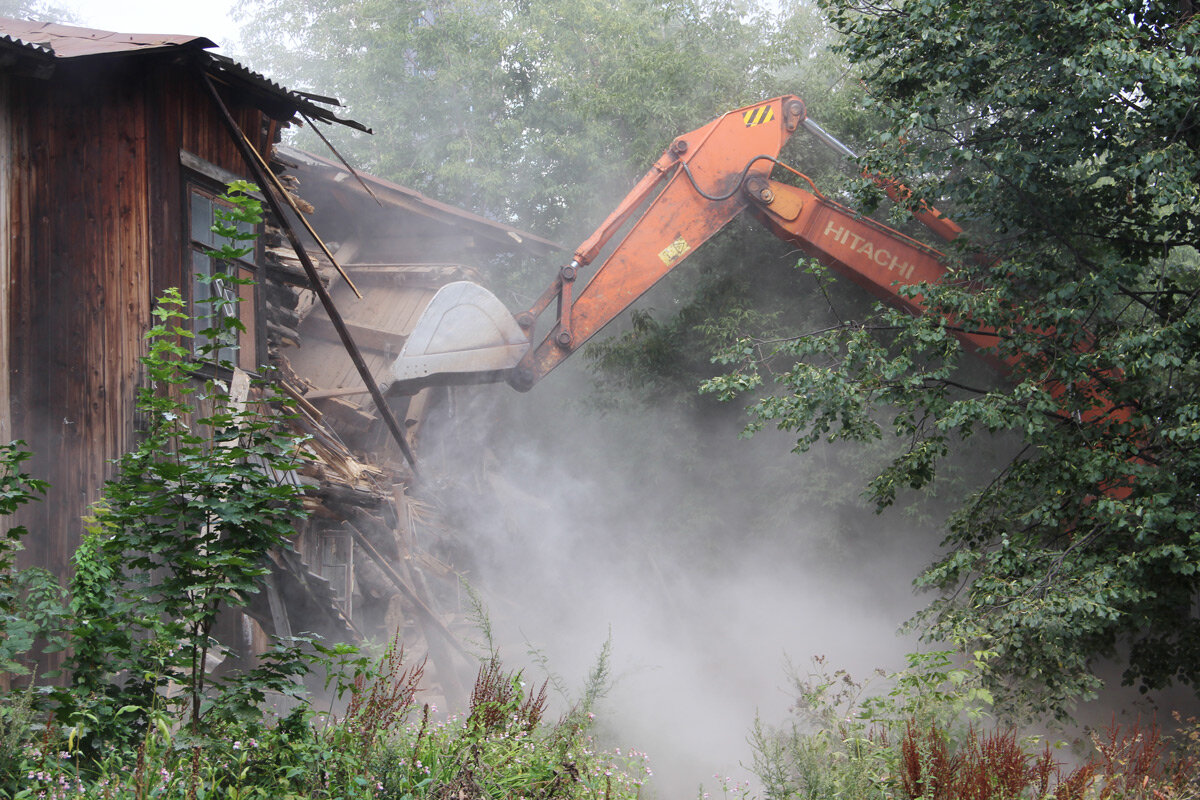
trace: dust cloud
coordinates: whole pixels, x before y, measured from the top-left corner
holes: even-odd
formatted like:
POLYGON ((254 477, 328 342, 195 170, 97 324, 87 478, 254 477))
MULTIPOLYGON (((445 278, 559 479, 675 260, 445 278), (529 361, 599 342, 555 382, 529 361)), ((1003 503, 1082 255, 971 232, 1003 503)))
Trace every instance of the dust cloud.
POLYGON ((876 667, 895 669, 915 643, 897 636, 897 628, 923 604, 910 582, 937 549, 937 524, 828 502, 829 496, 858 494, 825 451, 796 456, 786 435, 763 433, 749 441, 737 439, 743 419, 735 410, 682 411, 661 407, 599 412, 586 401, 591 387, 580 357, 567 363, 525 396, 503 386, 478 387, 443 416, 438 448, 425 448, 425 471, 469 554, 468 578, 486 599, 500 654, 508 665, 524 667, 530 681, 541 681, 544 665, 577 693, 606 640, 611 637, 613 687, 596 710, 604 743, 650 753, 655 796, 677 798, 722 792, 716 774, 739 783, 751 780, 749 734, 757 714, 767 723, 781 722, 790 708, 785 664, 824 654, 831 666, 864 676, 876 667))

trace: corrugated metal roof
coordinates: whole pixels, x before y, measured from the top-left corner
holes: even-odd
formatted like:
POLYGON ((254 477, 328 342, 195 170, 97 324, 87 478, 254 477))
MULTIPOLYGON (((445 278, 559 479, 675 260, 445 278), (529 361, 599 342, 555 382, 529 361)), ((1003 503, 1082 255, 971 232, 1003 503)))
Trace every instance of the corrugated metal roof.
POLYGON ((17 74, 29 75, 41 79, 48 78, 54 71, 54 52, 46 45, 25 42, 7 35, 0 37, 0 69, 17 74))
POLYGON ((341 106, 338 100, 290 90, 262 75, 223 55, 212 53, 203 53, 207 60, 206 71, 216 80, 240 86, 244 89, 255 91, 266 97, 281 100, 294 111, 301 112, 309 117, 331 123, 335 122, 369 133, 371 129, 356 121, 338 117, 324 105, 341 106), (314 97, 319 98, 321 105, 313 101, 314 97))
POLYGON ((41 44, 26 42, 9 35, 0 36, 0 44, 10 49, 17 49, 26 50, 33 54, 53 57, 54 54, 52 48, 47 44, 41 44))
MULTIPOLYGON (((50 60, 71 59, 120 54, 152 53, 173 50, 187 50, 193 52, 202 68, 215 80, 258 95, 261 100, 284 112, 281 116, 289 116, 297 112, 328 122, 335 122, 369 132, 367 127, 355 121, 339 118, 324 105, 339 105, 335 99, 291 91, 225 56, 204 51, 217 45, 208 38, 191 35, 122 33, 43 22, 0 17, 0 49, 21 56, 50 60)), ((0 71, 9 65, 0 57, 0 71)))
MULTIPOLYGON (((454 220, 457 224, 467 227, 484 228, 499 234, 526 249, 538 252, 552 252, 566 249, 562 245, 531 233, 509 226, 428 197, 415 190, 360 171, 359 177, 373 188, 382 201, 389 205, 402 207, 413 204, 423 207, 427 213, 454 220)), ((344 173, 344 178, 349 178, 349 171, 342 165, 317 155, 285 145, 278 145, 275 152, 284 159, 332 173, 344 173)), ((354 180, 343 180, 344 191, 351 193, 362 191, 354 180)))
POLYGON ((122 33, 43 22, 0 17, 0 31, 5 37, 26 45, 50 50, 57 58, 72 58, 111 53, 130 52, 187 46, 202 48, 216 47, 215 43, 204 37, 191 35, 122 33))

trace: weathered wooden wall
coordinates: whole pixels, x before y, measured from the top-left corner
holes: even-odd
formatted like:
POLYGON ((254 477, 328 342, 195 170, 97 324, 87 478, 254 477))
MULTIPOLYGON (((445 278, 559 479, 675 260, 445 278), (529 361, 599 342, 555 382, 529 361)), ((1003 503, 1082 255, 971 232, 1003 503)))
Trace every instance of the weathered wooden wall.
MULTIPOLYGON (((15 153, 15 144, 12 134, 12 112, 10 98, 10 82, 7 76, 0 76, 0 292, 10 292, 11 248, 19 232, 13 227, 15 214, 9 213, 15 200, 11 190, 13 161, 15 153)), ((0 369, 0 444, 13 440, 10 395, 10 369, 0 369)), ((3 301, 0 294, 0 354, 9 354, 10 329, 9 303, 3 301)))
MULTIPOLYGON (((0 172, 0 229, 5 235, 0 250, 0 274, 6 289, 0 314, 0 344, 7 359, 7 388, 0 378, 0 427, 8 438, 22 438, 33 453, 29 471, 52 484, 46 499, 18 515, 30 532, 23 562, 63 571, 83 529, 80 519, 111 472, 110 463, 135 441, 133 399, 153 298, 169 286, 187 286, 185 189, 179 157, 181 147, 230 172, 246 174, 239 155, 196 71, 155 54, 62 60, 50 80, 8 76, 0 86, 0 172)), ((244 130, 265 150, 263 116, 244 104, 235 111, 244 130)))

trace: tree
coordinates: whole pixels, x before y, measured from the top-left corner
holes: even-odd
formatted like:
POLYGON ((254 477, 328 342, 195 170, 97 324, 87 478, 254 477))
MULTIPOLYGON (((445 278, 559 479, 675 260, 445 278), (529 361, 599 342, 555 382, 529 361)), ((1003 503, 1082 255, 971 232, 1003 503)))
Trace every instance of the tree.
POLYGON ((349 113, 374 128, 374 135, 350 143, 346 149, 364 169, 508 223, 572 240, 591 230, 678 133, 695 128, 721 112, 787 91, 803 91, 824 98, 841 76, 826 58, 821 69, 808 68, 806 86, 793 85, 800 72, 784 55, 800 45, 820 52, 815 9, 804 3, 790 4, 788 14, 775 17, 759 5, 719 0, 553 0, 536 4, 514 0, 440 0, 429 2, 243 0, 245 46, 280 80, 344 99, 349 113))
MULTIPOLYGON (((1192 2, 1013 0, 820 0, 831 22, 846 37, 842 52, 863 71, 871 109, 887 121, 862 165, 881 174, 903 176, 915 192, 897 211, 902 217, 920 197, 933 201, 969 227, 952 251, 952 280, 918 289, 934 313, 918 319, 879 307, 875 319, 814 336, 796 336, 764 356, 747 340, 727 354, 737 369, 708 388, 729 393, 759 385, 765 360, 785 365, 770 393, 755 406, 757 421, 796 432, 800 449, 824 437, 867 441, 893 434, 905 449, 868 487, 880 508, 930 481, 961 442, 981 434, 1008 434, 1020 443, 1015 456, 960 506, 949 523, 944 553, 918 581, 942 593, 921 618, 931 638, 984 643, 997 654, 991 678, 1005 697, 1060 711, 1098 686, 1093 670, 1101 659, 1119 659, 1126 680, 1147 690, 1176 682, 1200 687, 1200 538, 1196 534, 1200 492, 1198 404, 1200 257, 1195 249, 1200 218, 1200 72, 1197 51, 1200 27, 1192 2), (966 382, 958 369, 963 350, 943 316, 1000 332, 992 355, 1016 363, 997 386, 966 382)), ((857 190, 860 204, 878 205, 881 190, 864 180, 857 190)))

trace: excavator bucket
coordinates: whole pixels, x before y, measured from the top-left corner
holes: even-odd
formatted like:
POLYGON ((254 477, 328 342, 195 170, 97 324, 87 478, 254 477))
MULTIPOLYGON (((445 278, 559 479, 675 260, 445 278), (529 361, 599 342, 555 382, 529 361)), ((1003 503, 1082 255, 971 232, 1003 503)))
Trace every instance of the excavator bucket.
POLYGON ((408 337, 392 367, 400 391, 408 391, 431 385, 483 383, 502 381, 527 351, 531 341, 508 310, 491 292, 472 282, 460 281, 442 286, 427 306, 408 337))

